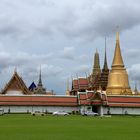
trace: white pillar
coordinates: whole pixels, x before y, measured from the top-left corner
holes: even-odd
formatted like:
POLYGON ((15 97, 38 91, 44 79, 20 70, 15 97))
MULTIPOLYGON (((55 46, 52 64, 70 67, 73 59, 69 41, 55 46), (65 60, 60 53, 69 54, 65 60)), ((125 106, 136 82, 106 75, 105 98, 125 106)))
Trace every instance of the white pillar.
POLYGON ((100 106, 99 109, 99 115, 101 116, 105 115, 103 113, 103 106, 100 106))

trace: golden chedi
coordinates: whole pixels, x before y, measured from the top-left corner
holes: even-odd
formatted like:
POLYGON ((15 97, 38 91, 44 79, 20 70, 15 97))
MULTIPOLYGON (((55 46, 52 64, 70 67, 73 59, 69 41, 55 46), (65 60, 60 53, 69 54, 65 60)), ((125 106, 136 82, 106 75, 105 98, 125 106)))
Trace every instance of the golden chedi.
POLYGON ((114 56, 113 62, 112 64, 112 68, 109 74, 108 81, 107 89, 106 92, 107 94, 118 95, 128 95, 132 94, 132 92, 129 85, 128 75, 126 69, 125 69, 121 53, 119 38, 119 32, 117 32, 116 37, 116 46, 114 56))

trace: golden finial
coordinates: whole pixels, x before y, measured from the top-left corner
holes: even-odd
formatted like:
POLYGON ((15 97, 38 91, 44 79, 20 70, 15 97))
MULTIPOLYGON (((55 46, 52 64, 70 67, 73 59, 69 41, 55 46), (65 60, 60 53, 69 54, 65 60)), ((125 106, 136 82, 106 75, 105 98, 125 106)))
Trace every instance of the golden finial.
POLYGON ((67 81, 66 94, 68 96, 70 96, 69 83, 69 79, 68 77, 67 81))
POLYGON ((116 41, 119 41, 119 26, 117 26, 116 29, 117 29, 116 34, 116 41))
POLYGON ((119 41, 119 32, 117 30, 116 35, 116 41, 119 41))
POLYGON ((69 77, 67 80, 67 91, 69 91, 69 77))

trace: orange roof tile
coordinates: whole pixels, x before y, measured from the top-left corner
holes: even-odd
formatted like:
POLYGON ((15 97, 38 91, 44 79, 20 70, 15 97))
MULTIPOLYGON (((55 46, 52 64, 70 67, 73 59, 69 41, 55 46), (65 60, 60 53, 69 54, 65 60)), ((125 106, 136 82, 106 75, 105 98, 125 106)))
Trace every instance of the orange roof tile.
POLYGON ((69 97, 53 96, 0 96, 0 105, 53 105, 58 106, 56 105, 60 106, 58 105, 62 106, 64 105, 67 106, 77 106, 77 99, 76 95, 75 97, 69 97))

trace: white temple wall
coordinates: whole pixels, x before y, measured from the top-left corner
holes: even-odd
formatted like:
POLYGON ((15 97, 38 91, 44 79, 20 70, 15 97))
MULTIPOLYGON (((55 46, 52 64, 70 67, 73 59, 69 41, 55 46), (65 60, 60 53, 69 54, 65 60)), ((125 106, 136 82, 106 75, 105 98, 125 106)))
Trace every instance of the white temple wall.
POLYGON ((80 114, 84 115, 86 111, 87 112, 88 111, 92 111, 92 106, 80 106, 80 114))
POLYGON ((54 106, 2 106, 0 107, 4 109, 4 113, 9 113, 7 112, 14 113, 28 113, 36 111, 44 112, 48 112, 51 113, 55 111, 64 111, 70 113, 73 111, 79 111, 79 107, 68 107, 54 106))
MULTIPOLYGON (((90 111, 91 110, 92 112, 92 105, 90 110, 89 106, 73 107, 69 107, 53 106, 2 106, 0 107, 4 109, 4 113, 9 113, 7 112, 14 113, 29 113, 34 111, 47 112, 51 113, 55 111, 61 111, 59 110, 71 113, 73 111, 80 111, 82 115, 82 112, 86 111, 90 111)), ((101 115, 107 115, 109 110, 110 112, 110 114, 114 114, 123 115, 127 114, 134 115, 140 115, 140 108, 130 108, 126 107, 128 108, 116 107, 109 107, 111 108, 100 106, 98 110, 98 113, 101 115)))
POLYGON ((113 107, 107 108, 109 107, 103 107, 103 113, 104 115, 108 114, 109 111, 111 113, 109 114, 123 115, 127 114, 130 115, 140 115, 140 108, 135 108, 129 107, 131 108, 127 107, 113 107))

